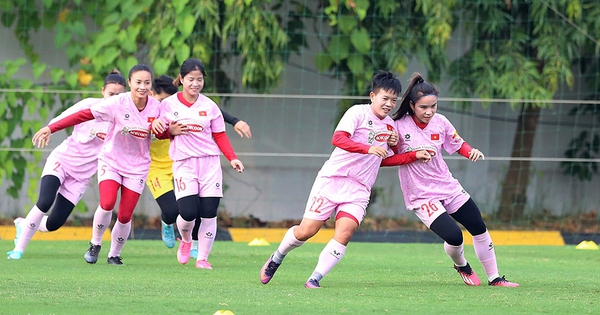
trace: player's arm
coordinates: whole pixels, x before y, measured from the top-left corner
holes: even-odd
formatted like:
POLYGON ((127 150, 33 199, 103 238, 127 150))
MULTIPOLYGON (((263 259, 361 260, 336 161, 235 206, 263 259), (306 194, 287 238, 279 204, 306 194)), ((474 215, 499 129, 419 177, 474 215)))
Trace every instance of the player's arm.
POLYGON ((485 159, 484 155, 480 150, 473 148, 465 141, 457 152, 461 155, 465 157, 474 162, 475 162, 481 158, 483 160, 485 159))
POLYGON ((41 148, 45 147, 49 142, 49 138, 51 134, 61 130, 78 124, 87 121, 95 119, 90 108, 81 110, 74 113, 52 123, 42 128, 34 135, 32 140, 33 144, 41 148))
POLYGON ((212 135, 217 145, 223 154, 230 162, 233 168, 240 173, 244 171, 244 167, 240 160, 237 157, 225 132, 213 132, 212 135))
POLYGON ((251 131, 249 126, 246 122, 235 117, 224 110, 220 109, 223 116, 224 121, 229 124, 233 126, 235 131, 241 136, 239 137, 244 137, 251 138, 252 136, 251 131))
POLYGON ((387 149, 377 146, 370 146, 365 144, 359 143, 355 141, 350 138, 350 133, 343 131, 339 130, 335 131, 332 137, 332 144, 337 147, 349 152, 355 153, 366 154, 371 154, 376 155, 382 158, 387 157, 387 149))

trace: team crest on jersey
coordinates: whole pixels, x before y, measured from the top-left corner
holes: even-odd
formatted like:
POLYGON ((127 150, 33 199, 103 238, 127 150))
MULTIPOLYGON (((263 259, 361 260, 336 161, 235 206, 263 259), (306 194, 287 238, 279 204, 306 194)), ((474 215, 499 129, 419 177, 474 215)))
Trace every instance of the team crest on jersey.
POLYGON ((387 142, 387 141, 391 135, 391 133, 387 130, 381 130, 377 131, 373 130, 369 132, 368 143, 372 145, 375 141, 380 142, 387 142))
POLYGON ((143 139, 147 138, 150 134, 150 132, 146 129, 138 127, 131 127, 125 126, 122 131, 121 133, 124 135, 128 134, 134 137, 139 139, 143 139))

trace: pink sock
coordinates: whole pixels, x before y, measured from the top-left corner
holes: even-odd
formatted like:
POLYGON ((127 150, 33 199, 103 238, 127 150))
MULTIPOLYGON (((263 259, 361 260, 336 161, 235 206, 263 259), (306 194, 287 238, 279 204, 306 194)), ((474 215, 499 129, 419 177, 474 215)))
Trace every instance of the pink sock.
POLYGON ((101 245, 103 236, 110 224, 112 219, 112 210, 104 210, 99 205, 95 212, 93 220, 92 231, 92 237, 90 242, 95 245, 101 245))
POLYGON ((456 266, 462 267, 466 266, 467 262, 464 256, 464 244, 462 244, 458 246, 454 246, 444 242, 444 249, 447 254, 456 266))
POLYGON ((499 276, 496 258, 493 244, 490 236, 487 230, 483 234, 473 236, 473 243, 476 255, 480 261, 485 271, 489 281, 493 280, 499 276))
POLYGON ((325 247, 320 254, 317 265, 314 270, 313 274, 314 276, 317 272, 322 278, 341 260, 345 253, 347 247, 332 239, 331 239, 325 247))
POLYGON ((38 228, 38 231, 43 232, 48 232, 48 230, 46 226, 47 220, 48 220, 48 216, 46 214, 42 219, 38 228))
POLYGON ((286 255, 292 250, 300 246, 306 242, 304 241, 300 241, 296 238, 294 234, 294 229, 298 226, 294 226, 289 229, 288 230, 284 236, 277 250, 279 253, 285 256, 286 255))
POLYGON ((19 224, 21 228, 21 232, 18 239, 17 243, 15 246, 14 251, 18 251, 23 252, 31 239, 37 230, 43 217, 46 214, 40 210, 37 206, 33 206, 33 207, 28 214, 25 219, 21 220, 19 224))
POLYGON ((177 226, 182 239, 184 242, 188 243, 192 241, 192 235, 191 237, 192 232, 195 222, 195 220, 189 221, 184 220, 181 216, 179 214, 176 220, 177 226))
POLYGON ((198 232, 198 253, 197 260, 207 260, 212 248, 215 238, 217 231, 217 218, 215 217, 213 218, 202 218, 201 221, 198 232))
POLYGON ((116 257, 120 256, 120 254, 130 233, 131 229, 131 221, 126 223, 122 223, 117 220, 113 228, 111 235, 111 243, 110 250, 107 257, 116 257))

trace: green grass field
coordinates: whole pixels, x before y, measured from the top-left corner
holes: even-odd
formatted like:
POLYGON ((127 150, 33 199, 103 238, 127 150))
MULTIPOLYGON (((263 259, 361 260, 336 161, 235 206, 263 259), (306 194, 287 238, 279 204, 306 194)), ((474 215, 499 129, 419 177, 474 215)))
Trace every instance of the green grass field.
MULTIPOLYGON (((307 290, 302 286, 315 265, 323 244, 307 244, 293 251, 268 285, 262 285, 258 277, 259 269, 278 244, 265 247, 251 247, 244 243, 216 242, 210 258, 214 270, 197 270, 192 262, 183 267, 176 261, 176 249, 167 249, 160 240, 152 241, 135 240, 127 243, 122 255, 126 266, 108 266, 105 261, 110 243, 105 243, 96 266, 84 263, 83 256, 88 242, 74 241, 32 241, 21 261, 0 259, 0 314, 213 314, 218 310, 231 310, 235 315, 254 314, 539 314, 600 314, 600 251, 577 250, 572 246, 557 247, 503 246, 496 247, 500 270, 508 279, 522 284, 520 288, 472 287, 465 286, 444 252, 441 244, 399 244, 351 243, 343 260, 321 282, 322 290, 307 290)), ((466 247, 466 256, 483 282, 485 277, 481 264, 476 260, 472 247, 466 247)), ((13 248, 12 241, 0 241, 0 246, 7 251, 13 248)))

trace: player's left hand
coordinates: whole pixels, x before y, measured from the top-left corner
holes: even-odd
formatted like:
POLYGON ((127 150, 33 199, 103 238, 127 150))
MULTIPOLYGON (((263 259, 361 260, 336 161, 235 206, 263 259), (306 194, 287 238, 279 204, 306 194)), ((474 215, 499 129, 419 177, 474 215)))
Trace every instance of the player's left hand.
POLYGON ((392 133, 390 137, 389 137, 387 142, 390 147, 394 147, 398 145, 399 139, 398 133, 395 129, 391 131, 393 132, 392 133))
POLYGON ((51 131, 49 127, 45 126, 35 133, 32 139, 32 143, 39 148, 43 148, 48 145, 50 139, 51 131))
POLYGON ((474 162, 477 162, 479 159, 484 160, 485 158, 484 154, 479 150, 474 148, 469 152, 469 159, 474 162))
POLYGON ((234 130, 241 136, 239 137, 244 137, 251 138, 252 136, 250 128, 248 124, 244 121, 240 120, 234 126, 234 130))
POLYGON ((231 165, 237 172, 242 173, 244 171, 244 167, 241 161, 237 159, 235 159, 230 162, 231 165))
POLYGON ((160 119, 154 119, 152 122, 151 128, 154 133, 157 134, 161 134, 165 131, 166 127, 166 124, 160 119))

